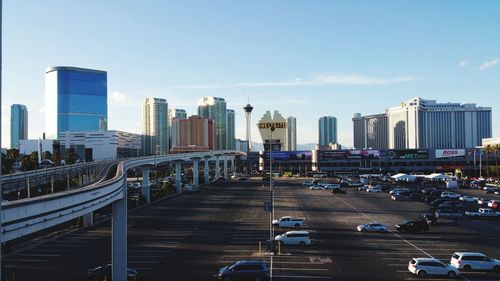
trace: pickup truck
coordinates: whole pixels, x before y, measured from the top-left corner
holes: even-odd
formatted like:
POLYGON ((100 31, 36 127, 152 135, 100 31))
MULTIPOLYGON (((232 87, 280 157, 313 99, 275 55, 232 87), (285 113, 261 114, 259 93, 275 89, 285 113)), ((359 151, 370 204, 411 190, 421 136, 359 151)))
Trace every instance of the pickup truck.
POLYGON ((480 209, 476 212, 465 212, 466 217, 467 216, 474 217, 500 217, 500 212, 497 212, 490 208, 478 208, 480 209))
POLYGON ((277 226, 285 228, 288 227, 292 227, 299 228, 304 225, 304 219, 300 218, 293 218, 289 216, 285 216, 271 222, 273 226, 277 226))

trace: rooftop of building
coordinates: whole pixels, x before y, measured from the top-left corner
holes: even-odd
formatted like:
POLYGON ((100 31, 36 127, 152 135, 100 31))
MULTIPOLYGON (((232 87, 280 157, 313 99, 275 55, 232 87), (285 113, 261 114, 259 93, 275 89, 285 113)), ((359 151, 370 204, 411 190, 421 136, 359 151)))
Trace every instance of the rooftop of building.
POLYGON ((53 67, 49 67, 46 69, 46 73, 52 72, 55 71, 67 71, 84 72, 93 73, 104 74, 108 73, 106 71, 91 69, 77 67, 69 66, 51 66, 53 67))

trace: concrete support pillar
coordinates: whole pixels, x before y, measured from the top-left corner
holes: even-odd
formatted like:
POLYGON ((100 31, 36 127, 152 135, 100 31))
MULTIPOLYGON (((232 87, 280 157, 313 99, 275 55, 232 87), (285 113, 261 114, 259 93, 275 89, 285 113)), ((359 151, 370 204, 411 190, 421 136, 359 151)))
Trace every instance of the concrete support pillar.
POLYGON ((224 178, 228 178, 228 169, 227 156, 224 156, 223 167, 223 172, 224 178))
POLYGON ((141 187, 142 195, 144 196, 147 203, 150 203, 150 184, 149 176, 150 168, 146 166, 142 168, 142 182, 141 187))
POLYGON ((67 177, 67 188, 70 188, 70 176, 68 172, 67 177))
POLYGON ((230 159, 231 163, 231 172, 234 173, 235 171, 235 157, 233 156, 232 155, 230 159))
POLYGON ((210 158, 206 157, 204 159, 204 170, 205 184, 209 184, 209 159, 210 158))
POLYGON ((195 188, 199 187, 199 158, 194 158, 193 160, 192 158, 193 164, 193 185, 195 188))
POLYGON ((219 156, 215 156, 216 160, 216 171, 215 178, 218 179, 220 178, 220 169, 219 156))
POLYGON ((83 225, 86 226, 93 226, 93 212, 90 212, 83 216, 83 225))
POLYGON ((51 193, 54 193, 54 177, 52 174, 51 179, 51 193))
POLYGON ((176 161, 175 163, 174 161, 175 167, 175 181, 177 193, 182 193, 181 187, 182 189, 181 174, 182 162, 180 161, 176 161))
POLYGON ((124 187, 123 188, 122 198, 113 202, 112 205, 112 279, 118 281, 127 281, 127 217, 126 178, 124 178, 123 183, 124 187))
POLYGON ((30 189, 31 191, 30 184, 30 179, 26 179, 27 196, 27 198, 31 198, 31 193, 30 189))

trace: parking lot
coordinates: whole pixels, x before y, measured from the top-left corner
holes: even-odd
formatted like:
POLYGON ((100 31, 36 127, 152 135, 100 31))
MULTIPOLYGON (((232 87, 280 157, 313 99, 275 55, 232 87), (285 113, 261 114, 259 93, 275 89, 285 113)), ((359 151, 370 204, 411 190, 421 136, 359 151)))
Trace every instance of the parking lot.
MULTIPOLYGON (((264 211, 264 202, 269 200, 268 186, 255 179, 245 182, 234 180, 201 191, 164 200, 129 214, 128 266, 138 270, 138 280, 215 280, 219 268, 241 259, 263 259, 272 265, 273 280, 414 280, 421 279, 407 271, 408 262, 415 257, 433 257, 449 262, 452 253, 456 251, 478 251, 495 258, 500 258, 500 220, 460 220, 456 226, 453 221, 441 221, 426 234, 396 233, 393 225, 407 219, 417 218, 420 212, 429 211, 427 203, 392 201, 387 193, 354 192, 352 188, 345 194, 334 194, 325 190, 309 190, 298 180, 278 180, 275 189, 275 217, 290 216, 306 218, 306 225, 302 228, 311 232, 312 246, 283 246, 279 255, 272 256, 264 255, 264 245, 259 249, 259 243, 269 239, 269 212, 264 211), (376 221, 389 225, 389 233, 363 233, 356 231, 356 226, 371 221, 376 221)), ((105 224, 76 232, 48 241, 38 241, 30 248, 5 257, 3 265, 5 276, 11 280, 14 275, 16 280, 87 280, 86 272, 90 268, 110 262, 111 245, 109 224, 105 224)), ((463 273, 457 280, 500 280, 500 275, 493 273, 463 273)), ((443 280, 448 278, 429 277, 424 280, 443 280)), ((275 228, 275 235, 289 230, 275 228)))

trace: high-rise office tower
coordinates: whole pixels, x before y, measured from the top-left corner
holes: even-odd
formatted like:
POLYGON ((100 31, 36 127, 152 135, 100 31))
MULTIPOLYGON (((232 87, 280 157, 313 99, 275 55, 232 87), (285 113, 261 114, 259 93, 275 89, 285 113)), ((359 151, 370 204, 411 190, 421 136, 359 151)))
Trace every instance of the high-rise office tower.
POLYGON ((227 149, 226 141, 227 141, 226 131, 227 129, 227 113, 226 102, 223 98, 213 97, 204 97, 199 100, 198 105, 198 115, 209 119, 213 119, 215 124, 216 140, 216 150, 222 150, 227 149))
POLYGON ((161 98, 146 98, 143 103, 142 108, 142 124, 143 146, 143 151, 145 155, 168 154, 169 148, 169 137, 168 114, 168 104, 166 100, 161 98))
POLYGON ((337 120, 335 117, 331 116, 324 116, 319 119, 319 145, 326 145, 333 144, 337 143, 337 120))
POLYGON ((297 147, 297 143, 296 141, 297 137, 296 124, 296 118, 294 117, 290 116, 286 118, 287 122, 286 127, 285 150, 290 151, 295 151, 297 147))
POLYGON ((253 148, 251 140, 251 113, 253 109, 253 107, 248 103, 243 109, 245 110, 246 124, 246 141, 248 141, 249 148, 248 146, 248 148, 250 151, 254 149, 253 148))
POLYGON ((13 104, 11 107, 11 119, 10 124, 11 148, 19 148, 19 140, 28 138, 28 114, 27 109, 25 105, 17 104, 13 104))
POLYGON ((64 66, 48 67, 45 74, 45 127, 48 138, 57 138, 60 132, 69 131, 90 131, 107 130, 107 72, 98 70, 64 66))
POLYGON ((226 149, 231 150, 235 150, 236 146, 235 141, 235 111, 231 109, 227 109, 227 120, 226 125, 227 123, 226 136, 226 149))
POLYGON ((168 112, 168 117, 169 137, 169 149, 171 149, 173 144, 172 134, 173 134, 172 124, 174 119, 187 119, 187 113, 185 109, 174 108, 170 108, 168 112))

